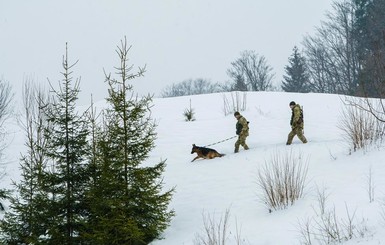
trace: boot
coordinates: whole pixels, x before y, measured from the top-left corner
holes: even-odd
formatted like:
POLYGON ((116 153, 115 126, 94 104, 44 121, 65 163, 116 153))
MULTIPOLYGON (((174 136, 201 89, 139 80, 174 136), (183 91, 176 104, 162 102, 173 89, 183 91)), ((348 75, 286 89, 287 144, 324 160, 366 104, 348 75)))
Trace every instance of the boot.
POLYGON ((245 150, 249 150, 249 148, 246 144, 244 147, 245 150))
POLYGON ((234 153, 238 153, 239 152, 239 148, 235 148, 234 153))

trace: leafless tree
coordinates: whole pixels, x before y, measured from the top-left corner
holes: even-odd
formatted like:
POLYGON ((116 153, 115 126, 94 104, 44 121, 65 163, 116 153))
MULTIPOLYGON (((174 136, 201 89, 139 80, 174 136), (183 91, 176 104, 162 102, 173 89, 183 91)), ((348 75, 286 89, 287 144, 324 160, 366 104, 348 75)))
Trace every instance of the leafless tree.
POLYGON ((232 67, 227 70, 227 74, 233 79, 234 83, 234 87, 239 88, 246 88, 250 91, 267 91, 272 89, 272 81, 274 77, 273 69, 267 62, 266 58, 264 56, 258 55, 255 51, 247 50, 242 52, 241 53, 241 57, 231 63, 232 67))
POLYGON ((12 88, 10 84, 2 79, 0 79, 0 160, 3 155, 3 151, 6 146, 5 138, 6 136, 5 123, 7 119, 9 119, 12 114, 12 112, 13 108, 11 103, 13 99, 13 97, 12 88))
MULTIPOLYGON (((12 106, 11 104, 13 97, 12 89, 10 84, 2 79, 0 79, 0 165, 4 164, 3 159, 3 152, 6 146, 7 146, 6 141, 6 132, 5 125, 4 125, 6 121, 12 114, 12 106)), ((7 195, 6 191, 2 189, 0 189, 0 199, 4 199, 7 195)), ((0 168, 0 179, 4 176, 4 172, 3 168, 0 168)), ((4 210, 3 206, 0 201, 0 209, 4 210)))
POLYGON ((206 94, 224 91, 218 83, 211 83, 209 80, 201 78, 197 78, 199 79, 187 79, 180 83, 172 84, 173 85, 167 87, 162 91, 161 96, 164 97, 173 97, 191 95, 202 94, 206 94))
POLYGON ((43 87, 36 84, 32 81, 25 81, 23 88, 23 107, 24 111, 23 120, 19 119, 19 123, 25 132, 27 140, 25 144, 27 148, 27 153, 23 157, 26 162, 28 162, 30 168, 36 171, 37 176, 41 176, 43 170, 46 166, 47 162, 47 158, 43 152, 47 142, 46 136, 45 138, 44 133, 44 128, 48 127, 49 123, 46 117, 43 112, 43 109, 46 105, 49 99, 47 94, 43 87))
POLYGON ((358 76, 360 68, 360 63, 358 57, 357 44, 354 37, 355 6, 351 1, 345 0, 344 2, 333 2, 333 10, 326 15, 327 20, 321 24, 314 36, 306 36, 303 42, 305 49, 305 53, 308 63, 311 79, 311 88, 313 92, 328 93, 338 93, 342 94, 353 95, 357 92, 358 84, 358 76))

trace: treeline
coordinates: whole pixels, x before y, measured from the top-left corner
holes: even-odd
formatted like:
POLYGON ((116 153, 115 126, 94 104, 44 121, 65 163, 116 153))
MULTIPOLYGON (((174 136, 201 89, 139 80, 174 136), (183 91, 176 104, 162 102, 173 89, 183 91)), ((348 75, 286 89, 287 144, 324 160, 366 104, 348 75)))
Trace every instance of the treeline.
POLYGON ((63 78, 56 87, 50 83, 50 92, 47 93, 35 85, 26 84, 23 93, 25 116, 22 122, 26 138, 25 144, 27 151, 21 156, 21 179, 14 184, 14 194, 6 193, 10 201, 10 206, 0 223, 0 244, 128 244, 133 245, 146 244, 160 237, 174 215, 174 211, 168 208, 174 189, 164 190, 162 176, 165 169, 165 160, 155 164, 143 163, 154 146, 156 124, 150 117, 151 97, 137 98, 129 81, 143 75, 145 68, 133 71, 128 58, 129 47, 124 39, 116 51, 120 58, 115 78, 107 73, 105 78, 108 87, 107 109, 97 113, 93 105, 83 113, 78 112, 76 104, 80 87, 80 80, 72 78, 72 71, 76 63, 68 62, 67 47, 63 60, 63 78))
POLYGON ((278 88, 271 85, 275 75, 272 68, 268 63, 265 57, 251 50, 243 51, 238 59, 231 63, 227 71, 230 80, 223 84, 217 83, 213 84, 208 80, 201 79, 184 81, 165 88, 161 96, 165 97, 205 93, 229 91, 257 91, 282 90, 286 92, 303 92, 327 93, 371 97, 385 97, 385 14, 385 2, 368 0, 343 0, 345 1, 334 1, 332 10, 326 14, 326 20, 321 23, 314 34, 305 36, 301 44, 294 47, 292 54, 288 59, 288 64, 284 67, 285 73, 278 88), (193 84, 192 88, 198 87, 203 84, 201 80, 205 80, 206 89, 186 89, 186 83, 193 84))

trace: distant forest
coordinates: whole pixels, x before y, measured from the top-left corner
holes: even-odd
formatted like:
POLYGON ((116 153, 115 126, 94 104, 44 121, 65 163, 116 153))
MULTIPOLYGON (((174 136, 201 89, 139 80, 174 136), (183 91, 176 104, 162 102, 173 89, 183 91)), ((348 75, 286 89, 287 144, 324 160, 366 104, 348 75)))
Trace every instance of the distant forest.
POLYGON ((293 47, 292 54, 288 59, 288 63, 285 67, 285 73, 282 78, 275 78, 280 80, 278 87, 272 86, 272 82, 275 77, 273 70, 264 56, 252 50, 245 50, 240 53, 240 57, 230 63, 227 72, 229 80, 223 83, 212 83, 209 79, 199 78, 193 79, 189 78, 183 81, 175 83, 163 89, 161 97, 169 97, 208 93, 236 91, 269 91, 276 90, 288 92, 315 93, 326 93, 381 98, 385 96, 385 1, 357 0, 349 0, 347 1, 334 1, 332 10, 326 13, 326 20, 321 22, 320 26, 316 27, 316 32, 312 35, 306 35, 301 43, 293 47))

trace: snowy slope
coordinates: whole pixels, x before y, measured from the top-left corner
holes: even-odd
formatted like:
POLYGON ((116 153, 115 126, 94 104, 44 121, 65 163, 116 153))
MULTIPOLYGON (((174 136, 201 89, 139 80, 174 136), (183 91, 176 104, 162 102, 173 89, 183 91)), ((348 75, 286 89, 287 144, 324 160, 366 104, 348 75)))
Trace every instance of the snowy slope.
MULTIPOLYGON (((351 213, 355 212, 356 223, 363 223, 367 230, 364 238, 356 238, 345 244, 385 244, 385 219, 381 216, 385 185, 385 167, 384 163, 385 149, 381 147, 374 147, 368 151, 349 154, 348 146, 342 139, 338 126, 343 97, 337 95, 280 93, 268 92, 248 92, 246 99, 247 108, 242 113, 250 123, 250 135, 247 140, 250 150, 245 152, 241 147, 240 154, 233 153, 235 139, 210 146, 227 156, 210 160, 197 160, 191 163, 196 154, 190 154, 192 143, 201 146, 217 142, 235 135, 235 118, 231 115, 224 116, 224 96, 230 99, 230 94, 215 94, 168 98, 155 98, 151 116, 158 122, 156 146, 146 164, 158 163, 161 159, 167 159, 167 166, 164 176, 165 188, 177 187, 170 207, 175 210, 176 215, 163 235, 164 239, 152 243, 152 245, 192 245, 196 234, 203 234, 203 214, 212 215, 219 220, 226 210, 230 210, 228 245, 235 244, 236 224, 240 230, 244 244, 260 245, 300 244, 298 222, 316 217, 317 202, 316 187, 325 189, 328 194, 327 208, 335 208, 337 215, 346 218, 346 206, 351 213), (274 154, 284 154, 291 151, 295 154, 301 154, 309 162, 308 181, 304 197, 287 209, 269 213, 265 205, 260 201, 257 180, 258 169, 271 159, 274 154), (290 129, 289 123, 291 112, 288 103, 293 100, 304 106, 305 124, 305 135, 310 142, 304 146, 296 137, 291 146, 284 145, 290 129), (368 191, 368 176, 371 168, 374 186, 375 202, 369 202, 368 191), (195 112, 196 121, 188 122, 184 121, 183 112, 191 104, 195 112)), ((7 151, 10 164, 6 165, 8 174, 2 181, 2 185, 9 185, 9 179, 18 179, 17 161, 24 136, 14 127, 13 141, 7 151)))

